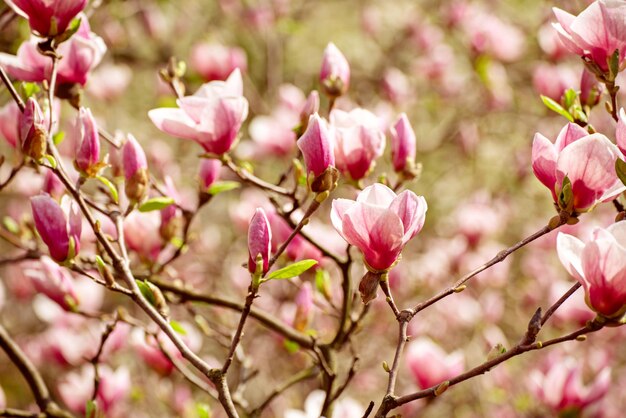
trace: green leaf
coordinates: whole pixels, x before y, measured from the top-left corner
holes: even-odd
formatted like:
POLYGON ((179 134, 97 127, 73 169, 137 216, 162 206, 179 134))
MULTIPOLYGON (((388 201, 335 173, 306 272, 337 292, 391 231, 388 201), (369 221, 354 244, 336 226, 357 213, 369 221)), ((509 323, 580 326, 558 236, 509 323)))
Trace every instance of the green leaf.
POLYGON ((59 145, 65 138, 65 133, 64 131, 60 131, 56 133, 55 133, 53 137, 53 141, 55 145, 59 145))
POLYGON ((559 208, 566 210, 571 210, 573 205, 573 191, 571 182, 567 175, 563 179, 561 191, 559 194, 559 208))
POLYGON ((541 99, 545 106, 549 109, 559 114, 567 119, 571 122, 575 121, 574 120, 572 116, 558 103, 552 99, 546 96, 540 95, 541 99))
POLYGON ((174 203, 174 199, 170 197, 165 196, 163 197, 156 197, 148 200, 139 206, 139 212, 147 212, 164 209, 174 203))
POLYGON ((49 163, 52 169, 56 169, 57 167, 57 163, 54 157, 55 156, 49 155, 51 154, 46 154, 44 157, 49 163))
POLYGON ((275 271, 271 273, 264 279, 261 281, 276 280, 280 280, 287 279, 298 276, 306 271, 318 263, 316 260, 308 259, 299 261, 283 268, 275 271))
POLYGON ((151 305, 155 306, 156 302, 153 292, 149 285, 147 281, 136 280, 136 282, 138 286, 140 291, 144 297, 151 305))
POLYGON ((119 203, 119 197, 118 192, 116 187, 111 181, 104 177, 100 176, 96 176, 97 181, 98 180, 105 185, 108 189, 111 196, 111 197, 115 203, 119 203))
POLYGON ((97 409, 97 404, 91 399, 90 399, 86 402, 85 417, 88 418, 94 418, 96 417, 97 409))
POLYGON ((215 195, 241 187, 241 183, 234 181, 219 181, 214 183, 208 188, 207 192, 211 195, 215 195))
POLYGON ((284 342, 284 346, 287 351, 291 354, 295 353, 299 351, 300 347, 298 343, 290 340, 285 340, 284 342))
POLYGON ((211 410, 209 405, 207 404, 201 403, 197 403, 196 406, 196 413, 198 418, 211 418, 211 410))
POLYGON ((22 95, 26 100, 31 97, 37 93, 41 90, 38 84, 30 82, 21 82, 20 87, 22 95))
POLYGON ((576 91, 571 88, 564 92, 563 99, 565 109, 570 109, 576 102, 578 95, 576 91))
POLYGON ((616 173, 621 182, 625 185, 626 185, 626 163, 623 159, 618 158, 615 163, 615 167, 616 173))
POLYGON ((183 326, 178 322, 174 320, 170 320, 170 325, 174 331, 181 335, 187 335, 187 332, 183 326))

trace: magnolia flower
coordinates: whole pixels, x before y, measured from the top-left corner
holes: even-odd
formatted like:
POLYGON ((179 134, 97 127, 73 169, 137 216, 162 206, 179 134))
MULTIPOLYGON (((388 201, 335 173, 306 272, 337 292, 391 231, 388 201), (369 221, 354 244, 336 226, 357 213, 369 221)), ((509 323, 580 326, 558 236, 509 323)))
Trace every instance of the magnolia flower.
POLYGON ((345 94, 348 89, 350 81, 350 67, 348 62, 345 57, 337 47, 331 41, 327 46, 324 52, 320 74, 320 82, 326 94, 332 97, 336 97, 345 94))
MULTIPOLYGON (((599 401, 609 392, 611 368, 605 368, 597 375, 589 386, 583 386, 582 379, 582 367, 579 359, 568 357, 559 362, 552 362, 547 371, 533 370, 529 376, 529 383, 530 389, 535 395, 540 400, 557 414, 561 412, 579 412, 588 406, 599 401)), ((579 416, 575 414, 571 416, 579 416)))
POLYGON ((19 126, 19 136, 22 152, 35 160, 40 160, 45 154, 47 147, 47 128, 46 119, 37 101, 31 97, 27 101, 23 113, 18 114, 19 126))
POLYGON ((314 306, 314 296, 312 287, 309 282, 304 282, 301 287, 295 298, 296 310, 293 322, 293 327, 300 331, 305 331, 312 317, 314 306))
MULTIPOLYGON (((78 84, 82 86, 86 84, 90 71, 99 64, 107 48, 102 39, 90 31, 90 27, 86 17, 81 15, 81 24, 77 32, 67 41, 58 46, 58 55, 62 57, 58 64, 57 80, 59 85, 68 84, 78 84)), ((25 41, 19 48, 16 56, 0 53, 0 64, 5 65, 8 73, 18 80, 32 82, 42 82, 51 78, 52 64, 50 58, 39 53, 36 46, 42 40, 34 37, 29 41, 25 41)))
POLYGON ((464 368, 464 354, 460 351, 455 351, 454 353, 448 354, 439 346, 427 337, 422 337, 409 344, 406 350, 406 360, 416 382, 421 389, 429 388, 439 384, 463 372, 464 368))
POLYGON ((615 135, 616 137, 617 146, 623 154, 626 152, 626 111, 622 108, 619 113, 619 118, 616 127, 615 135))
POLYGON ((391 152, 393 165, 396 172, 402 172, 414 166, 416 153, 416 139, 415 134, 406 114, 402 113, 394 125, 390 128, 391 140, 391 152))
POLYGON ((63 33, 71 22, 86 6, 88 0, 57 0, 53 1, 39 0, 11 0, 8 4, 13 4, 17 13, 28 19, 31 30, 38 35, 42 37, 53 36, 63 33))
POLYGON ((236 139, 242 124, 248 114, 248 102, 243 96, 243 84, 240 71, 236 68, 226 81, 214 81, 203 85, 194 95, 181 98, 177 102, 180 108, 164 108, 154 109, 149 112, 149 116, 157 128, 171 135, 186 139, 194 140, 204 148, 206 152, 216 154, 223 154, 231 149, 236 139))
POLYGON ((122 149, 122 163, 124 174, 126 180, 125 189, 126 194, 129 199, 134 202, 139 202, 144 198, 148 190, 149 177, 147 167, 147 159, 143 149, 133 135, 129 134, 125 143, 122 149))
POLYGON ((562 96, 567 89, 576 89, 579 79, 578 75, 572 67, 563 64, 557 65, 553 65, 542 63, 535 68, 533 72, 533 86, 538 93, 548 97, 558 102, 560 101, 562 96))
POLYGON ((387 270, 395 263, 403 248, 422 228, 424 224, 427 207, 425 199, 408 190, 396 195, 389 187, 377 183, 364 189, 358 196, 356 201, 345 199, 334 199, 332 205, 331 218, 333 225, 348 243, 357 247, 362 251, 365 261, 370 268, 376 270, 387 270))
POLYGON ((562 263, 569 273, 582 284, 585 290, 587 305, 596 312, 607 317, 617 317, 622 315, 626 309, 626 222, 617 222, 606 229, 598 228, 593 231, 592 239, 586 243, 571 235, 560 233, 557 238, 557 252, 562 263))
POLYGON ((213 159, 202 159, 200 165, 199 169, 199 173, 200 187, 202 192, 206 192, 213 183, 219 178, 220 170, 222 164, 219 160, 213 159))
POLYGON ((262 208, 257 208, 250 222, 248 232, 248 250, 249 254, 248 269, 253 275, 257 270, 257 258, 260 254, 262 258, 262 273, 266 273, 269 267, 269 262, 271 250, 271 241, 272 233, 267 216, 262 208))
POLYGON ((44 242, 48 247, 52 258, 60 263, 74 257, 79 252, 80 246, 80 239, 82 228, 82 221, 78 206, 69 197, 63 198, 61 206, 50 196, 43 194, 30 198, 35 227, 44 242))
POLYGON ((98 130, 96 122, 90 110, 86 108, 80 108, 76 121, 74 129, 74 133, 77 143, 75 162, 77 168, 88 175, 96 175, 99 170, 103 165, 99 162, 100 154, 100 144, 98 134, 98 130))
POLYGON ((245 72, 247 67, 247 58, 244 50, 237 47, 228 47, 220 44, 200 43, 193 46, 191 53, 190 62, 191 67, 203 77, 206 81, 221 80, 226 80, 231 73, 236 69, 245 72))
POLYGON ((599 0, 593 2, 582 12, 577 16, 572 15, 558 8, 552 8, 558 23, 553 24, 566 48, 571 52, 581 56, 591 61, 605 73, 609 71, 609 59, 616 50, 618 51, 618 60, 620 68, 626 56, 626 5, 623 1, 609 0, 599 0))
POLYGON ((380 128, 380 122, 374 114, 364 109, 357 108, 349 112, 335 109, 330 113, 330 122, 335 132, 335 159, 336 167, 344 174, 349 176, 353 180, 359 180, 365 177, 373 167, 376 159, 383 154, 385 146, 385 137, 380 128))
POLYGON ((312 176, 311 189, 315 192, 321 192, 333 189, 338 177, 338 171, 334 169, 335 161, 335 156, 333 152, 334 144, 334 130, 316 113, 309 118, 306 131, 297 142, 297 144, 302 153, 307 171, 312 176))
POLYGON ((142 258, 153 261, 157 259, 164 244, 163 240, 160 233, 161 217, 158 211, 141 212, 137 211, 132 211, 124 220, 124 234, 126 243, 131 250, 136 252, 142 258))
POLYGON ((616 159, 624 157, 617 147, 607 138, 601 134, 595 134, 589 135, 586 130, 570 122, 560 132, 554 144, 539 132, 534 137, 532 152, 532 165, 534 174, 551 192, 555 203, 563 210, 572 210, 579 213, 589 211, 598 203, 611 200, 626 189, 616 176, 614 167, 616 159), (566 202, 561 201, 561 193, 564 187, 564 180, 566 176, 571 184, 572 199, 571 208, 562 207, 566 202))

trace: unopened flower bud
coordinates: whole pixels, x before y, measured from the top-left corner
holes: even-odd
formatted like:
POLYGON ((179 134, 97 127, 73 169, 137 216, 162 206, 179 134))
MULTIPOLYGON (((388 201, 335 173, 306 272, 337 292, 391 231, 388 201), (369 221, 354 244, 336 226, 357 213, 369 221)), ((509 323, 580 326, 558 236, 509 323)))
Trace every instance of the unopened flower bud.
POLYGON ((395 124, 390 130, 391 134, 391 152, 394 169, 397 173, 408 171, 414 166, 416 151, 416 139, 415 134, 405 113, 402 113, 395 124))
POLYGON ((43 194, 31 198, 31 204, 35 226, 44 243, 48 246, 51 257, 58 262, 63 262, 74 257, 79 252, 80 246, 80 237, 82 229, 82 222, 79 210, 75 202, 68 198, 63 200, 63 207, 48 195, 43 194))
POLYGON ((269 263, 271 248, 271 230, 269 222, 264 210, 261 208, 257 208, 250 222, 248 232, 248 249, 249 253, 248 270, 253 274, 266 273, 269 268, 269 263), (256 259, 260 254, 262 261, 262 272, 257 271, 257 264, 256 259))
POLYGON ((100 161, 100 147, 97 124, 90 110, 86 108, 80 108, 75 127, 74 133, 77 143, 77 148, 75 160, 75 165, 80 171, 88 176, 96 176, 103 165, 100 161))
POLYGON ((25 16, 28 20, 31 30, 40 37, 46 37, 58 35, 64 32, 72 21, 86 6, 88 0, 58 0, 54 1, 46 0, 12 0, 13 5, 19 10, 19 14, 25 16))
POLYGON ((305 282, 302 286, 295 299, 296 307, 297 305, 293 326, 296 330, 305 331, 309 324, 313 311, 314 304, 313 291, 310 282, 305 282))
POLYGON ((301 151, 311 180, 309 183, 313 192, 321 192, 327 190, 332 190, 338 178, 338 173, 334 166, 335 160, 333 148, 334 146, 334 140, 332 128, 316 113, 310 117, 307 129, 303 136, 298 140, 297 144, 301 151))
POLYGON ((348 62, 342 53, 333 43, 329 43, 324 52, 320 76, 320 81, 325 93, 331 97, 338 97, 346 93, 348 89, 350 81, 350 67, 348 62))
POLYGON ((140 202, 147 194, 149 183, 149 176, 147 168, 147 161, 145 153, 135 138, 129 134, 128 139, 123 148, 122 153, 122 160, 126 182, 125 190, 127 196, 131 202, 140 202))
POLYGON ((30 97, 26 104, 24 111, 21 116, 19 124, 20 140, 23 153, 28 156, 37 161, 44 157, 47 149, 47 130, 45 126, 45 119, 42 111, 37 101, 30 97))

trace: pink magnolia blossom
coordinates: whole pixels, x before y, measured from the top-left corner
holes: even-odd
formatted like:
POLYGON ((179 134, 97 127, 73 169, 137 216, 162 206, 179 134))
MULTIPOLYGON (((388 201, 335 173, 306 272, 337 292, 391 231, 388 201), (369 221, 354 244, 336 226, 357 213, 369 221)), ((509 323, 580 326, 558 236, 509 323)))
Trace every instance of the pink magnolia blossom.
POLYGON ((253 150, 253 157, 260 158, 269 155, 273 155, 283 157, 290 154, 294 149, 296 142, 296 135, 293 129, 297 124, 297 120, 293 114, 288 114, 284 112, 276 112, 271 115, 261 115, 254 118, 250 123, 248 129, 251 138, 256 146, 253 150))
POLYGON ((617 222, 606 229, 598 228, 593 231, 591 240, 585 243, 572 235, 559 233, 557 240, 557 252, 562 263, 570 274, 582 284, 585 290, 587 305, 596 312, 607 317, 616 317, 622 315, 626 309, 626 222, 617 222))
POLYGON ((20 141, 20 136, 18 123, 19 123, 21 113, 16 103, 12 99, 0 109, 0 135, 4 138, 11 148, 16 148, 20 141))
POLYGON ((612 199, 626 189, 616 176, 614 166, 616 159, 624 157, 617 147, 601 134, 595 134, 589 135, 586 130, 570 122, 560 132, 554 144, 542 134, 537 133, 534 138, 532 152, 532 165, 534 174, 551 192, 555 203, 559 204, 559 196, 563 187, 564 177, 568 177, 572 185, 573 201, 573 210, 577 212, 583 212, 591 210, 597 203, 607 201, 612 199))
POLYGON ((319 93, 314 89, 307 98, 300 111, 300 120, 302 130, 307 130, 309 120, 311 116, 319 112, 320 100, 319 93))
POLYGON ((243 84, 240 71, 236 68, 226 81, 214 81, 203 85, 194 95, 181 98, 177 102, 180 108, 164 108, 154 109, 149 112, 149 116, 157 128, 171 135, 186 139, 194 140, 204 148, 206 152, 216 154, 223 154, 231 149, 236 139, 242 124, 248 114, 248 102, 243 96, 243 84))
POLYGON ((593 2, 582 12, 577 17, 558 8, 552 8, 558 23, 553 24, 566 48, 571 52, 591 60, 604 72, 608 72, 609 68, 608 62, 614 51, 618 51, 618 58, 620 67, 626 57, 626 4, 620 1, 608 0, 598 0, 593 2))
POLYGON ((80 249, 80 239, 82 228, 82 220, 78 207, 73 200, 67 198, 62 200, 62 205, 60 205, 48 195, 42 194, 31 198, 31 203, 33 218, 37 231, 49 249, 51 257, 58 262, 63 262, 77 254, 80 249))
POLYGON ((76 121, 74 129, 74 133, 77 144, 75 163, 77 168, 88 175, 96 175, 101 165, 99 164, 100 154, 100 145, 98 133, 98 127, 90 109, 84 108, 80 108, 76 121))
POLYGON ((552 361, 550 367, 544 372, 534 369, 529 376, 529 387, 536 397, 556 413, 565 412, 580 412, 590 405, 599 401, 606 395, 610 388, 610 380, 611 368, 605 368, 595 376, 594 380, 588 386, 584 386, 582 380, 582 367, 579 359, 567 357, 558 362, 552 361))
POLYGON ((263 266, 261 272, 266 273, 269 267, 269 262, 271 250, 271 243, 272 233, 269 222, 264 210, 261 208, 257 208, 250 222, 248 232, 248 249, 249 255, 248 266, 248 270, 254 274, 257 268, 257 257, 261 254, 263 266))
MULTIPOLYGON (((82 86, 86 84, 90 71, 99 64, 106 51, 106 46, 101 38, 91 32, 89 24, 85 16, 82 16, 78 32, 58 47, 58 54, 63 58, 59 61, 57 79, 59 84, 78 84, 82 86)), ((42 82, 50 79, 52 68, 51 60, 37 51, 37 43, 42 40, 33 37, 30 41, 24 41, 19 48, 16 56, 0 53, 0 63, 6 66, 7 72, 18 80, 32 82, 42 82)))
POLYGON ((136 139, 130 133, 122 149, 122 157, 121 157, 124 174, 126 180, 125 189, 126 194, 131 202, 139 202, 144 198, 148 191, 148 186, 149 180, 148 176, 147 159, 144 150, 136 139))
POLYGON ((580 83, 580 101, 583 106, 587 105, 588 106, 592 107, 598 104, 600 100, 602 94, 604 90, 604 84, 601 84, 595 76, 594 74, 593 74, 585 68, 582 73, 580 83))
POLYGON ((12 0, 8 3, 14 5, 17 13, 27 18, 32 31, 42 37, 53 36, 63 33, 67 28, 71 22, 86 6, 88 0, 57 0, 53 1, 39 0, 12 0))
POLYGON ((27 155, 37 160, 42 158, 46 150, 47 128, 46 119, 37 101, 30 97, 26 103, 24 111, 18 115, 19 119, 19 137, 22 151, 27 155))
POLYGON ((377 183, 364 189, 358 196, 356 201, 345 199, 334 199, 332 205, 331 218, 333 225, 348 243, 357 247, 362 251, 365 261, 369 267, 378 270, 385 270, 390 268, 397 259, 403 248, 422 228, 424 224, 427 207, 425 199, 408 190, 404 191, 398 195, 386 186, 377 183))
POLYGON ((191 67, 203 77, 206 81, 221 80, 226 80, 231 73, 236 69, 245 72, 247 68, 247 58, 244 50, 237 47, 228 47, 220 44, 206 43, 199 43, 194 45, 191 52, 190 63, 191 67))
POLYGON ((537 34, 537 39, 540 47, 545 54, 553 61, 558 61, 567 56, 568 55, 568 51, 561 41, 559 36, 550 23, 546 23, 540 27, 537 34))
POLYGON ((213 159, 202 159, 200 164, 199 173, 199 177, 201 190, 206 192, 211 185, 219 178, 220 171, 222 164, 219 160, 213 159))
POLYGON ((462 351, 456 351, 450 354, 446 353, 442 348, 427 337, 421 337, 409 343, 406 349, 406 358, 407 364, 418 386, 422 389, 430 388, 443 382, 463 372, 465 359, 462 351))
POLYGON ((380 128, 379 119, 372 113, 364 109, 358 108, 348 112, 336 109, 330 113, 330 122, 335 132, 335 165, 344 175, 348 175, 353 180, 359 180, 365 177, 373 167, 376 159, 383 154, 385 146, 385 137, 380 128))
POLYGON ((24 273, 32 282, 36 290, 43 294, 56 303, 65 310, 70 310, 79 305, 79 300, 74 281, 69 271, 61 267, 51 259, 44 256, 38 266, 31 268, 25 269, 24 273))
POLYGON ((414 165, 416 153, 416 139, 415 134, 406 114, 402 113, 394 125, 390 128, 391 140, 391 151, 393 167, 396 172, 402 172, 414 165))
MULTIPOLYGON (((158 343, 152 335, 148 335, 142 330, 136 329, 131 333, 131 338, 134 347, 138 353, 149 366, 158 373, 163 376, 171 374, 174 369, 174 365, 162 351, 161 347, 170 357, 180 361, 183 359, 183 355, 169 338, 162 332, 157 333, 158 343)), ((185 343, 192 351, 196 352, 202 347, 202 337, 195 327, 185 323, 180 324, 186 333, 181 337, 185 343)))
POLYGON ((350 81, 350 67, 348 62, 345 57, 332 41, 327 46, 324 52, 319 78, 325 92, 330 96, 335 97, 340 96, 346 93, 349 87, 350 81))
POLYGON ((335 165, 335 156, 333 152, 334 142, 334 130, 316 113, 309 117, 307 129, 300 139, 298 139, 297 144, 302 153, 307 171, 316 177, 322 175, 328 167, 335 165))
POLYGON ((406 102, 411 98, 413 90, 409 79, 402 71, 397 68, 390 68, 385 71, 381 84, 383 92, 389 101, 394 104, 401 104, 406 102))

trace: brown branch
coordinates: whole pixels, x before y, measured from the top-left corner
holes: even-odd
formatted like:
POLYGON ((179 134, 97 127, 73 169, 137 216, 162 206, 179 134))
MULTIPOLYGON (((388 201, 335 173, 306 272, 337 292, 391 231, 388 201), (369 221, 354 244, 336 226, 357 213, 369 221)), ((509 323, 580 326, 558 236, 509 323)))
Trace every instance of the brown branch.
POLYGON ((0 346, 25 379, 32 392, 36 402, 41 412, 50 417, 67 418, 73 418, 71 414, 61 409, 50 397, 50 393, 39 372, 26 355, 12 338, 2 324, 0 324, 0 346))
POLYGON ((9 185, 19 172, 25 165, 25 159, 22 159, 22 160, 17 166, 13 167, 7 178, 3 183, 0 183, 0 191, 2 190, 9 185))
POLYGON ((296 374, 276 388, 255 408, 248 414, 252 418, 259 417, 261 414, 275 398, 283 394, 286 390, 299 383, 312 378, 319 374, 319 369, 316 367, 311 367, 296 374))
MULTIPOLYGON (((187 301, 204 303, 229 309, 236 311, 242 312, 244 308, 243 304, 218 297, 204 294, 193 290, 187 289, 172 283, 152 277, 149 280, 161 289, 175 294, 187 301)), ((268 328, 299 344, 302 348, 313 349, 315 339, 312 337, 299 332, 268 313, 252 307, 250 311, 250 316, 255 319, 268 328)))
POLYGON ((246 320, 249 315, 255 298, 256 298, 258 291, 258 283, 256 286, 253 282, 249 287, 248 292, 238 325, 232 340, 228 355, 221 370, 222 375, 226 375, 230 366, 232 363, 236 349, 241 340, 246 320))
POLYGON ((499 252, 496 256, 481 266, 463 276, 452 285, 429 299, 418 304, 413 309, 414 315, 444 298, 463 289, 462 286, 468 281, 480 273, 497 264, 505 260, 509 255, 530 243, 563 225, 567 222, 569 215, 561 213, 559 217, 559 222, 555 225, 547 225, 536 232, 520 241, 508 248, 499 252))
POLYGON ((293 199, 294 197, 290 191, 284 188, 265 181, 255 176, 246 170, 238 167, 226 153, 221 158, 222 164, 228 168, 244 182, 251 184, 259 188, 279 194, 293 199))
POLYGON ((13 98, 21 112, 24 112, 25 108, 25 105, 21 97, 17 92, 14 87, 9 78, 3 67, 0 64, 0 77, 13 98))

